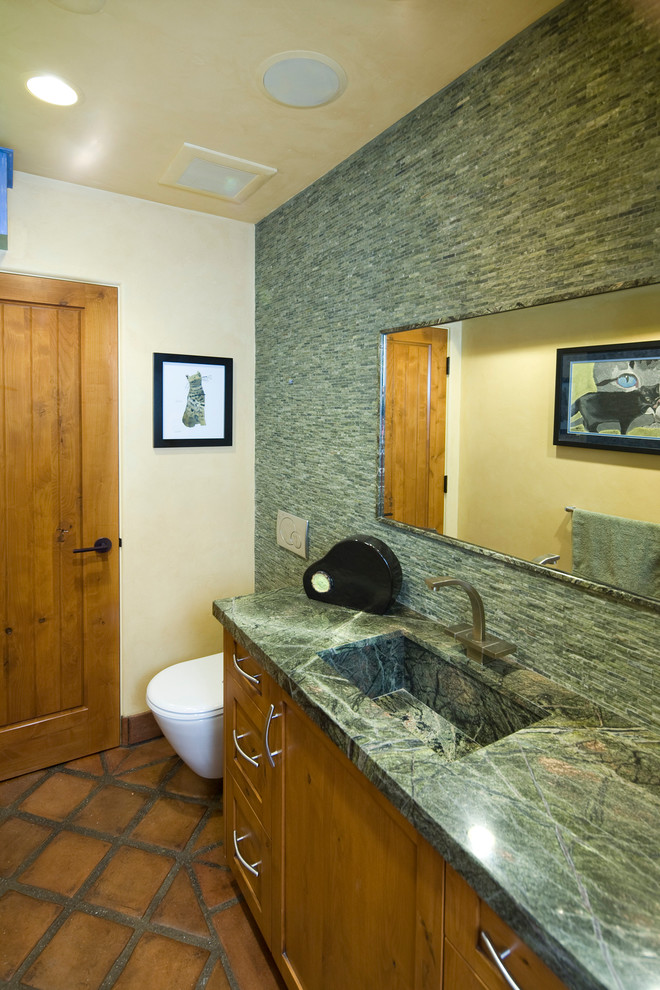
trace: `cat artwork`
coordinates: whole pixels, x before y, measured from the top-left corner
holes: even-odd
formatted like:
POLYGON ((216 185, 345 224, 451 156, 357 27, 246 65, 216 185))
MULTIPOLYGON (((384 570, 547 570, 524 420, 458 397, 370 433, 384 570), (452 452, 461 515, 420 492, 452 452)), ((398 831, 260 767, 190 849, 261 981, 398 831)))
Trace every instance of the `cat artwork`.
POLYGON ((191 428, 197 425, 202 426, 206 426, 205 415, 205 394, 202 384, 202 376, 200 372, 186 376, 189 384, 188 389, 187 403, 182 417, 182 421, 185 426, 191 428))
POLYGON ((626 434, 631 425, 636 419, 650 410, 656 417, 660 404, 660 384, 644 385, 630 392, 616 391, 600 391, 584 393, 571 406, 571 418, 580 414, 585 431, 598 434, 600 425, 618 423, 621 435, 626 434))

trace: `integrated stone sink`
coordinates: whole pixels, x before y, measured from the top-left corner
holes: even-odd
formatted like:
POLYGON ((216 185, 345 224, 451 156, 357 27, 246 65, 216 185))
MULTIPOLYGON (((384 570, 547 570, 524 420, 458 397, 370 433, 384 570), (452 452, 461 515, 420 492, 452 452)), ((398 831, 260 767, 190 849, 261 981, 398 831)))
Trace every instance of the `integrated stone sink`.
POLYGON ((402 634, 383 636, 321 652, 320 657, 380 707, 402 723, 408 731, 449 760, 454 760, 545 718, 545 711, 488 682, 489 673, 456 664, 430 649, 420 645, 402 634))

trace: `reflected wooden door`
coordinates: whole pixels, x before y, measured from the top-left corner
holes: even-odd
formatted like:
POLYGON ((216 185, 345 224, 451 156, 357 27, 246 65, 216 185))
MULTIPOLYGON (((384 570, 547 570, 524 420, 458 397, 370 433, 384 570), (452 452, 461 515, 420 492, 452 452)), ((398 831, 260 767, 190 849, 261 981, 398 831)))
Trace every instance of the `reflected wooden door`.
POLYGON ((0 355, 1 363, 0 440, 0 551, 2 666, 0 673, 0 780, 119 744, 118 467, 117 380, 117 290, 109 287, 6 274, 0 275, 0 355), (73 552, 93 545, 100 538, 110 539, 113 548, 106 552, 73 552))
POLYGON ((389 334, 386 341, 386 355, 384 465, 384 514, 399 522, 443 532, 445 453, 447 351, 447 333, 445 329, 432 327, 389 334))

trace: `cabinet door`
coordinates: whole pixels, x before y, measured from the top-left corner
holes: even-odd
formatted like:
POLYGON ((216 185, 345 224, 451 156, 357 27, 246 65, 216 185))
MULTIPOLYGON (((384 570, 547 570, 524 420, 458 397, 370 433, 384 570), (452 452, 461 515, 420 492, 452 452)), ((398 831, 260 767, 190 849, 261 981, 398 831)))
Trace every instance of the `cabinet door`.
MULTIPOLYGON (((521 990, 566 990, 565 984, 549 970, 546 966, 452 868, 446 865, 446 936, 468 964, 488 990, 507 990, 511 986, 501 974, 489 957, 485 941, 488 940, 497 954, 503 958, 505 967, 510 977, 521 990)), ((463 990, 449 985, 446 990, 463 990)))
MULTIPOLYGON (((325 736, 285 698, 284 707, 284 730, 283 809, 279 842, 274 831, 274 862, 278 862, 280 897, 279 912, 274 918, 274 952, 290 986, 307 990, 337 990, 344 987, 365 990, 410 990, 415 987, 416 947, 417 840, 413 829, 394 811, 388 811, 386 802, 325 736)), ((443 939, 438 931, 438 958, 443 939)))

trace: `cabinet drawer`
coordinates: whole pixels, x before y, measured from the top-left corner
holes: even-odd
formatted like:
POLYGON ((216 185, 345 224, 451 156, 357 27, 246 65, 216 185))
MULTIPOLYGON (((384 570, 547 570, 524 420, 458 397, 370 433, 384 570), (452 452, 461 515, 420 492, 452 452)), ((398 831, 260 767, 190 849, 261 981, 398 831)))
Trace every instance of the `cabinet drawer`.
POLYGON ((547 967, 448 864, 446 870, 446 893, 445 934, 488 990, 509 990, 509 986, 489 956, 486 944, 487 939, 500 957, 509 975, 521 990, 566 990, 565 985, 547 967))
POLYGON ((237 787, 233 776, 230 772, 224 779, 224 804, 226 851, 227 860, 250 909, 266 940, 271 940, 271 910, 272 856, 270 840, 254 812, 237 787))
POLYGON ((227 772, 233 775, 237 786, 248 801, 264 826, 268 829, 269 791, 272 775, 268 773, 264 742, 266 719, 264 715, 244 700, 241 693, 227 692, 225 700, 225 747, 227 772))
POLYGON ((266 685, 268 680, 261 666, 249 655, 247 651, 236 642, 230 634, 225 631, 224 638, 225 684, 232 682, 236 685, 238 690, 244 694, 246 698, 253 702, 260 711, 267 712, 269 705, 266 695, 267 695, 266 685))

